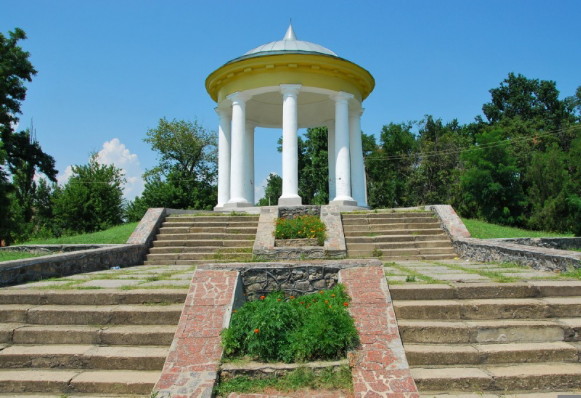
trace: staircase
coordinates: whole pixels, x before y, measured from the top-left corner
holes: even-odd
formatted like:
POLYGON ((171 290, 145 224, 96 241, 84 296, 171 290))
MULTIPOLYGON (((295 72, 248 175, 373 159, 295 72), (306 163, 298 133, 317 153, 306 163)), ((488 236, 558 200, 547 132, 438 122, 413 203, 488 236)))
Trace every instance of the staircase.
POLYGON ((248 261, 252 259, 252 249, 256 234, 259 215, 172 215, 167 217, 161 228, 145 261, 145 265, 194 265, 201 263, 227 261, 248 261))
POLYGON ((84 291, 34 291, 27 289, 2 289, 0 296, 0 395, 13 397, 19 394, 52 394, 63 397, 73 393, 77 397, 107 394, 118 397, 149 397, 152 389, 159 377, 176 328, 186 294, 179 290, 139 290, 128 291, 112 290, 84 291))
POLYGON ((418 260, 435 260, 450 259, 456 256, 449 238, 440 227, 439 221, 433 213, 422 211, 412 212, 390 212, 342 213, 342 219, 348 257, 353 258, 375 257, 387 261, 418 260))
POLYGON ((558 392, 581 392, 581 281, 539 282, 504 284, 471 284, 451 286, 443 285, 393 285, 390 289, 402 339, 412 374, 423 397, 433 397, 445 393, 447 397, 465 397, 480 394, 507 394, 511 397, 527 393, 551 393, 542 397, 556 397, 558 392))

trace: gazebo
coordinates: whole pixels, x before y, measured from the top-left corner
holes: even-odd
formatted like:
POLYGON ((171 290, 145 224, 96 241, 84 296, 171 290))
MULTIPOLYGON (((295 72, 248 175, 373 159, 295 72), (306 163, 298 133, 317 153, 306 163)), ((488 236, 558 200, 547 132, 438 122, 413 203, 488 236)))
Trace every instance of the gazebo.
POLYGON ((271 42, 255 48, 225 64, 210 74, 206 80, 206 89, 213 100, 217 102, 216 111, 219 117, 218 157, 218 203, 214 210, 225 210, 254 206, 254 127, 282 128, 282 171, 283 189, 277 205, 288 206, 302 205, 302 200, 298 193, 298 129, 303 128, 324 126, 328 128, 329 176, 330 205, 367 207, 365 172, 362 150, 360 119, 363 111, 362 102, 374 88, 374 79, 368 71, 354 63, 340 57, 332 51, 318 44, 298 40, 291 25, 282 40, 271 42))

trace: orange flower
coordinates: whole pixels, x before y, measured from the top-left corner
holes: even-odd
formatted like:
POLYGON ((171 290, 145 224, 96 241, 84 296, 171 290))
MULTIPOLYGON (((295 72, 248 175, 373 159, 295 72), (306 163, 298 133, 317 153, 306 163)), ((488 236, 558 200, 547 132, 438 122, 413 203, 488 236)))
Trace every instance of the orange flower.
POLYGON ((332 294, 331 297, 335 297, 335 294, 332 294))
POLYGON ((279 302, 282 300, 279 298, 276 300, 279 302))
POLYGON ((347 306, 348 308, 349 304, 348 302, 344 302, 343 304, 346 308, 347 306))
POLYGON ((295 298, 295 297, 291 295, 290 298, 291 300, 295 298))
POLYGON ((233 313, 236 313, 237 311, 238 310, 233 310, 233 313))
POLYGON ((330 302, 327 300, 324 301, 326 305, 327 304, 330 302))
POLYGON ((320 294, 324 294, 324 291, 320 290, 322 291, 319 291, 320 294))
POLYGON ((264 300, 265 298, 265 297, 263 294, 261 297, 260 295, 260 300, 264 300))
POLYGON ((254 333, 256 334, 260 333, 260 331, 257 327, 255 330, 254 328, 254 333))

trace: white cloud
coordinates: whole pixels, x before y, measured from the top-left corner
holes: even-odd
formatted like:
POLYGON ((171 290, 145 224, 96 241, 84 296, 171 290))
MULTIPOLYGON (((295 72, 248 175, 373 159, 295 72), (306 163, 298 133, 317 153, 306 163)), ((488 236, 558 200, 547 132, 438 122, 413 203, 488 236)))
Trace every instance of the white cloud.
POLYGON ((123 170, 126 181, 124 188, 124 197, 130 201, 142 193, 144 189, 144 182, 141 176, 143 173, 141 169, 139 160, 137 154, 132 154, 118 138, 114 138, 104 143, 102 148, 97 154, 96 160, 101 164, 112 165, 123 170))
MULTIPOLYGON (((102 148, 97 154, 96 160, 101 164, 108 165, 113 165, 122 170, 126 181, 124 188, 124 196, 126 200, 131 200, 142 193, 144 189, 144 182, 141 176, 143 173, 141 169, 139 160, 137 154, 132 154, 118 138, 114 138, 104 143, 102 148)), ((64 171, 57 176, 58 185, 64 185, 73 174, 70 164, 64 171)))

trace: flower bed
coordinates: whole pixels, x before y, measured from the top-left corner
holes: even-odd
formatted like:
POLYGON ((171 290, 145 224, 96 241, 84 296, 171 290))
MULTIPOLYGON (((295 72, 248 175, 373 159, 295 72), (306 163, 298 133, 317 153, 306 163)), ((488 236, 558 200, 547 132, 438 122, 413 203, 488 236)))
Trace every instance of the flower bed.
POLYGON ((222 332, 222 341, 226 358, 246 358, 263 361, 302 362, 316 360, 328 360, 344 358, 348 350, 353 349, 358 343, 358 337, 354 322, 347 310, 351 300, 341 284, 332 289, 302 296, 286 296, 281 292, 275 292, 246 303, 232 314, 230 327, 222 332))
POLYGON ((292 218, 277 218, 274 233, 276 239, 316 239, 318 245, 323 247, 326 236, 326 229, 325 224, 321 221, 319 217, 310 215, 305 215, 292 218))

